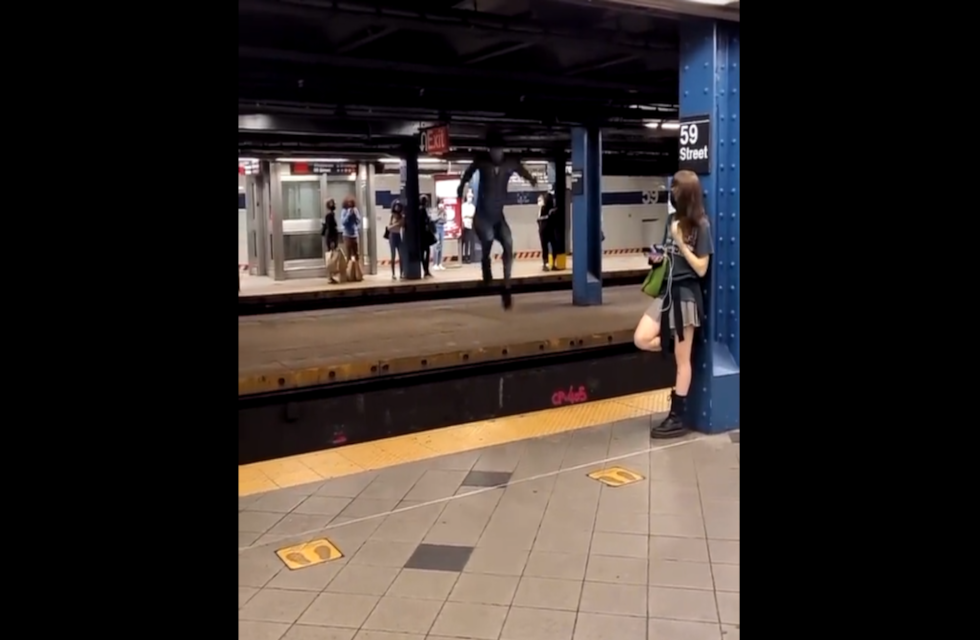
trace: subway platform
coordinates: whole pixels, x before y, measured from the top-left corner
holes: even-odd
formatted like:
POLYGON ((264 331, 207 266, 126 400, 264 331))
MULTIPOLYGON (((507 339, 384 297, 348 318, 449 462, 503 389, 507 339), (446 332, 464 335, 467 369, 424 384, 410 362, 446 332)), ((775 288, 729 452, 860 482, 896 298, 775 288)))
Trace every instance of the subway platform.
MULTIPOLYGON (((375 290, 395 290, 409 288, 445 286, 456 290, 476 285, 481 280, 481 269, 479 263, 463 264, 447 262, 444 270, 432 272, 433 278, 417 281, 392 281, 389 261, 378 265, 378 273, 374 275, 366 274, 363 282, 329 284, 326 278, 305 278, 276 281, 266 276, 251 276, 244 272, 240 274, 240 297, 254 300, 266 298, 271 302, 305 296, 348 296, 367 293, 380 293, 375 290)), ((567 268, 559 271, 543 272, 540 259, 515 260, 512 275, 518 285, 528 282, 571 281, 573 257, 568 257, 567 268)), ((621 254, 603 256, 603 271, 608 277, 625 274, 645 275, 649 270, 641 253, 637 250, 622 250, 621 254)), ((501 278, 503 265, 496 259, 493 264, 494 277, 501 278)))
POLYGON ((239 467, 239 639, 244 640, 624 640, 737 640, 739 636, 739 432, 652 444, 647 431, 650 414, 664 411, 667 391, 655 392, 453 427, 239 467))
POLYGON ((239 317, 239 396, 243 396, 468 365, 619 344, 632 344, 633 329, 650 301, 637 286, 604 289, 602 307, 573 307, 571 291, 515 295, 513 310, 502 310, 499 297, 492 297, 239 317))

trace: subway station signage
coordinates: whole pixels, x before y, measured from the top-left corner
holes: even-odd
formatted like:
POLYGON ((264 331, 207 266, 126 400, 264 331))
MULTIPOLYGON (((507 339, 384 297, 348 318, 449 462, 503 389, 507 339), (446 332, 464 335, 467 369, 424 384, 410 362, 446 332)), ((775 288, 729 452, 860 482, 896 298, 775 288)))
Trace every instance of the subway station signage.
POLYGON ((318 175, 322 174, 331 175, 351 175, 357 173, 357 163, 323 163, 315 162, 311 163, 303 162, 295 162, 291 164, 290 170, 292 175, 308 175, 313 174, 318 175))
POLYGON ((710 174, 710 160, 711 134, 710 117, 706 115, 680 117, 679 142, 679 169, 692 171, 698 174, 710 174))
POLYGON ((446 153, 450 150, 450 144, 449 129, 448 125, 439 125, 437 126, 425 128, 420 131, 419 147, 421 152, 436 155, 440 155, 446 153))

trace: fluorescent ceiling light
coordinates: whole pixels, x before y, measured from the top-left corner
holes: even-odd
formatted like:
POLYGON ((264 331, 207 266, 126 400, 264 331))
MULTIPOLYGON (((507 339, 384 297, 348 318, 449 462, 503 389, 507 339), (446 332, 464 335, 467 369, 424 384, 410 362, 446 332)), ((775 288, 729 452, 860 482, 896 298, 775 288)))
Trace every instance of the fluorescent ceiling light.
POLYGON ((716 6, 726 6, 730 4, 734 4, 737 0, 686 0, 696 4, 700 4, 716 6))
MULTIPOLYGON (((419 164, 436 164, 444 162, 442 159, 436 158, 429 158, 421 157, 417 159, 419 164)), ((398 158, 382 158, 381 161, 386 164, 400 164, 402 160, 398 158)))
POLYGON ((661 122, 661 128, 667 130, 675 130, 679 129, 680 125, 678 122, 661 122))
POLYGON ((275 162, 288 163, 345 163, 349 160, 341 158, 278 158, 275 162))
POLYGON ((644 123, 647 128, 653 129, 657 129, 660 127, 661 123, 658 121, 650 121, 652 122, 648 122, 644 123))

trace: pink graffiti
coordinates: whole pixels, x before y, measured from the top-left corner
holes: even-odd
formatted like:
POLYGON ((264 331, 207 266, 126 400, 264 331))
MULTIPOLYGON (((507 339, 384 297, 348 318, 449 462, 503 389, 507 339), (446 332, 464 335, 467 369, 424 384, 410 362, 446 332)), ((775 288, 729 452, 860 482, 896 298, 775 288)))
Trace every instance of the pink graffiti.
POLYGON ((564 405, 569 405, 576 404, 588 401, 588 395, 584 386, 580 385, 576 391, 574 385, 569 387, 568 391, 560 390, 554 392, 552 396, 552 404, 556 407, 564 405))

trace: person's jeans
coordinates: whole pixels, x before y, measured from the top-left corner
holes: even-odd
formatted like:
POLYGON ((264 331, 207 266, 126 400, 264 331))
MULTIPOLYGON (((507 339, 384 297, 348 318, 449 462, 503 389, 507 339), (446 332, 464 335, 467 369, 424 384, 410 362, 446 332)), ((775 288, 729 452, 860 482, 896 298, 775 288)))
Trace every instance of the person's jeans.
POLYGON ((513 260, 513 246, 511 230, 506 220, 501 214, 495 222, 482 222, 479 215, 474 220, 474 230, 481 243, 482 254, 481 259, 482 274, 484 283, 490 283, 493 277, 491 268, 492 254, 492 245, 494 240, 501 243, 505 289, 510 287, 513 260))
POLYGON ((389 232, 389 244, 391 259, 391 268, 392 276, 395 277, 395 265, 396 259, 399 264, 399 271, 400 275, 404 276, 405 268, 405 262, 402 237, 401 232, 389 232))
POLYGON ((445 224, 435 224, 435 231, 436 241, 434 249, 434 257, 433 264, 442 267, 443 257, 443 249, 445 234, 445 224))
POLYGON ((553 233, 551 228, 547 225, 541 225, 539 228, 539 238, 541 243, 543 264, 548 267, 549 263, 549 258, 553 258, 557 255, 554 249, 553 233))
POLYGON ((465 228, 462 230, 463 246, 463 259, 466 263, 472 261, 474 252, 475 240, 475 234, 472 228, 465 228))

